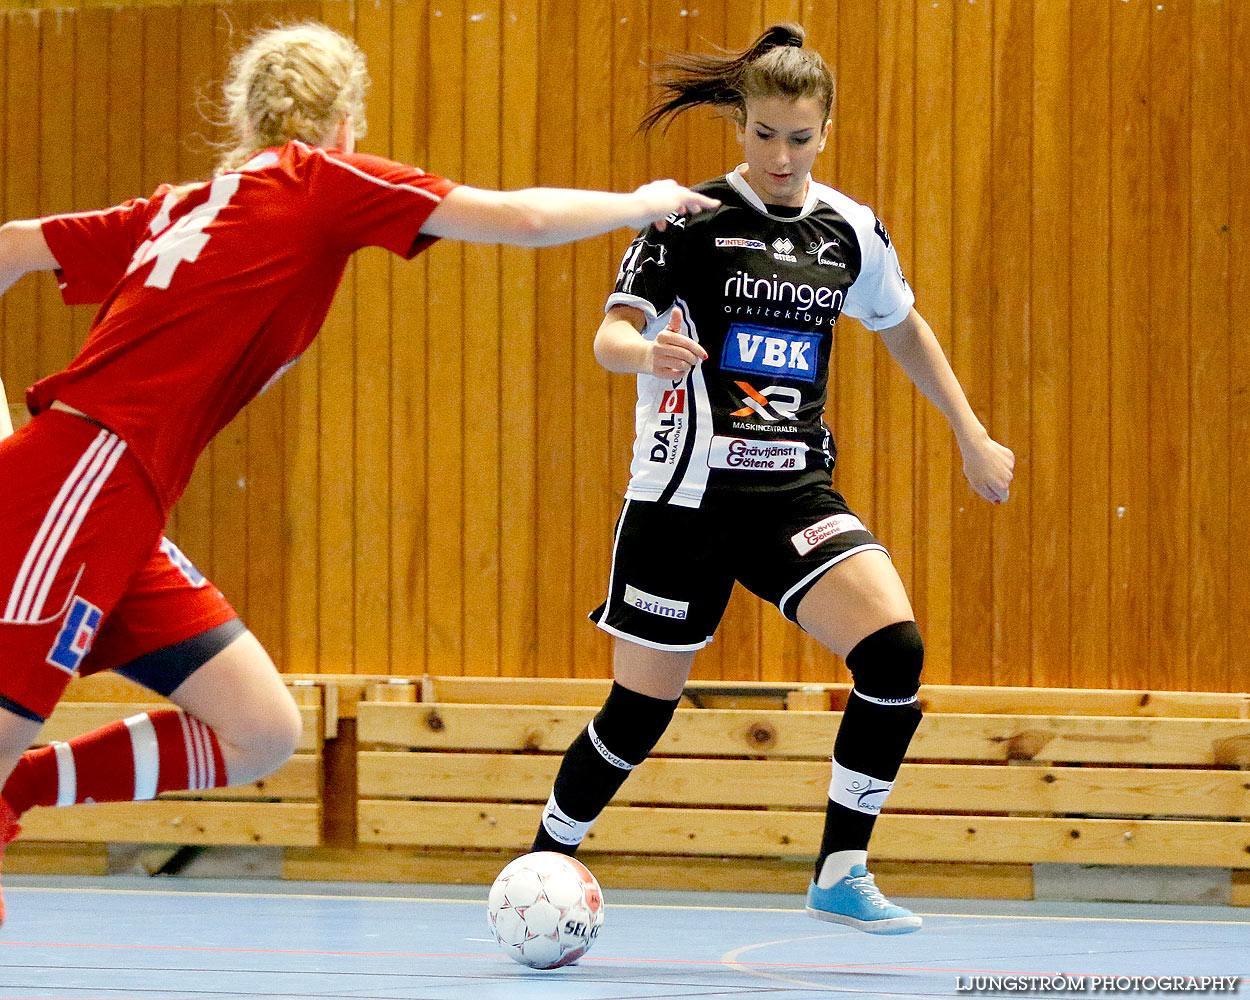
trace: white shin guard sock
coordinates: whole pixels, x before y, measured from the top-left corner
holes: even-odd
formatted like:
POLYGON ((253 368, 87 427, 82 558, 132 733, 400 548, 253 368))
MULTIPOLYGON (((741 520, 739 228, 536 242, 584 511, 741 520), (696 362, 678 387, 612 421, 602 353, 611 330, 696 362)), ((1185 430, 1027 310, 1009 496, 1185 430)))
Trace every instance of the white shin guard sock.
POLYGON ((822 889, 832 888, 838 882, 849 875, 851 868, 857 865, 867 865, 867 850, 848 850, 830 854, 824 861, 817 882, 818 887, 822 889))
POLYGON ((832 763, 832 777, 828 792, 829 797, 833 802, 855 811, 874 816, 880 813, 882 807, 893 787, 894 781, 885 781, 843 766, 835 758, 832 763))
POLYGON ((574 847, 580 844, 592 826, 593 821, 578 821, 571 818, 558 807, 553 790, 542 813, 542 825, 547 834, 555 841, 566 846, 574 847))

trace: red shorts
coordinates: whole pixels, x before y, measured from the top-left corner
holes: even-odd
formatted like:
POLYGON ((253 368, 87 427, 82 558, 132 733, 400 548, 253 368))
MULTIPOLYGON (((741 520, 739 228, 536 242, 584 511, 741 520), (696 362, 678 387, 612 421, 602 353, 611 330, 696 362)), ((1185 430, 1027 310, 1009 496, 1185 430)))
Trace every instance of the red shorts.
POLYGON ((150 667, 158 653, 237 619, 229 603, 163 535, 164 514, 140 466, 117 435, 79 417, 53 410, 40 415, 0 445, 0 630, 0 706, 28 717, 47 718, 74 674, 85 675, 146 660, 150 667))

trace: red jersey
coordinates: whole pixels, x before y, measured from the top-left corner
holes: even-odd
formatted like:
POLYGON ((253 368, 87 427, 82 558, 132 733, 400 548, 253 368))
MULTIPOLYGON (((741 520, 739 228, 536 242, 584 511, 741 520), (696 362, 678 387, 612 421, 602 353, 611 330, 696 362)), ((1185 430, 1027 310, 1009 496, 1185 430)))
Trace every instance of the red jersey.
POLYGON ((374 244, 409 259, 435 242, 419 229, 454 183, 381 157, 324 150, 295 141, 260 153, 240 169, 186 190, 161 185, 150 198, 133 200, 106 210, 44 217, 42 232, 57 262, 61 290, 66 304, 102 303, 84 347, 68 369, 40 381, 27 392, 28 408, 38 414, 57 399, 102 423, 125 440, 148 475, 166 513, 183 492, 198 456, 217 432, 300 356, 320 329, 352 251, 374 244))

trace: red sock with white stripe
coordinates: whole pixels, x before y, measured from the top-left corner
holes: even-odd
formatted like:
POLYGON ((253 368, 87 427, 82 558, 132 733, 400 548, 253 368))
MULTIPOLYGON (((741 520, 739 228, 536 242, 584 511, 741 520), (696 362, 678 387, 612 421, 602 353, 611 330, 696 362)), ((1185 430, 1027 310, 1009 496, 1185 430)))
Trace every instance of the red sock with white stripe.
POLYGON ((89 802, 114 802, 152 799, 160 792, 179 790, 200 790, 227 785, 226 768, 218 740, 212 730, 201 721, 178 710, 162 709, 115 722, 65 743, 57 743, 25 753, 1 793, 19 815, 32 806, 58 806, 89 802))

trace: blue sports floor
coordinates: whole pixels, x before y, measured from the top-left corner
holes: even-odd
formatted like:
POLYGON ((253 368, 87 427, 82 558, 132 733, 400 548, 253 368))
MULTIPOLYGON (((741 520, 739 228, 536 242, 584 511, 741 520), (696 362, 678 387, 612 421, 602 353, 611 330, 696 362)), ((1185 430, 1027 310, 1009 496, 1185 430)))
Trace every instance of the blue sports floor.
MULTIPOLYGON (((543 974, 524 969, 498 952, 485 927, 485 888, 337 885, 189 879, 27 877, 5 879, 9 919, 0 934, 0 998, 162 998, 351 998, 355 1000, 647 1000, 651 998, 770 998, 800 1000, 839 994, 887 998, 966 996, 988 974, 1067 974, 1075 976, 1235 976, 1242 996, 1250 979, 1250 910, 1205 907, 911 900, 927 921, 920 933, 898 937, 873 937, 806 918, 799 898, 606 891, 606 923, 593 951, 576 966, 543 974)), ((1033 993, 1052 997, 1105 996, 1114 991, 1086 980, 1083 990, 1033 993)), ((980 992, 984 995, 1019 996, 1018 992, 980 992)))

